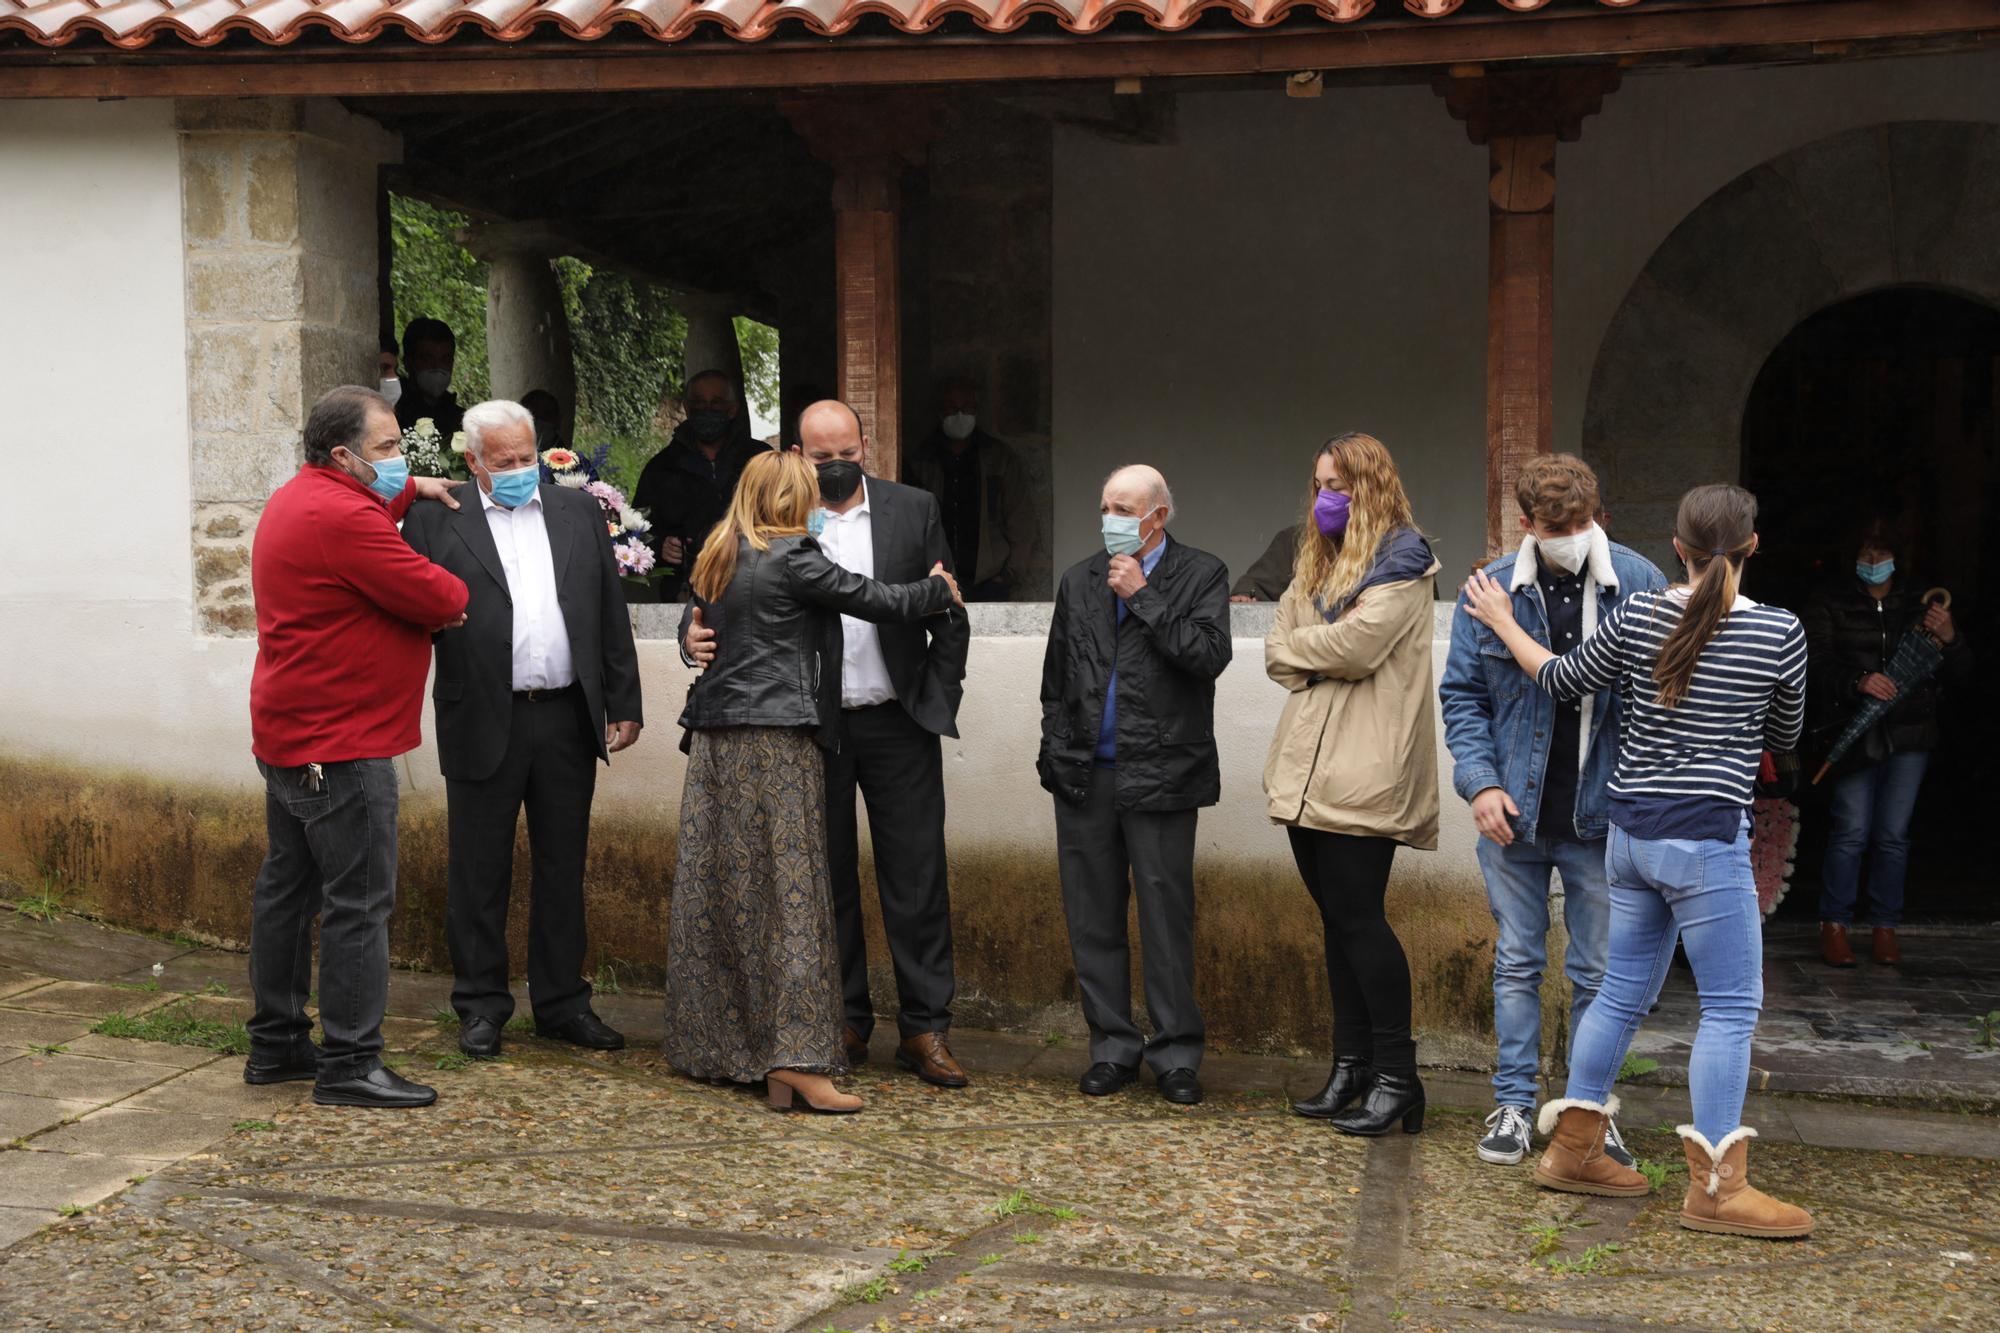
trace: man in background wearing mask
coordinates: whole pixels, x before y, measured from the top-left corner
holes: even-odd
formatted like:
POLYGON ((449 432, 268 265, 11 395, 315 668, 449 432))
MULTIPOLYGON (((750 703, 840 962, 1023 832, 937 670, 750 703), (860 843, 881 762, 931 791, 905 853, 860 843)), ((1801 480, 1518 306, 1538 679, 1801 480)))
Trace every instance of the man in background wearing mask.
POLYGON ((512 1009, 507 925, 516 827, 525 806, 532 870, 528 949, 529 996, 537 1033, 589 1049, 616 1050, 625 1043, 592 1012, 592 984, 581 976, 587 945, 583 889, 590 815, 598 764, 637 740, 642 722, 640 680, 630 621, 601 509, 588 492, 542 483, 532 416, 517 403, 492 400, 465 413, 466 459, 474 480, 457 488, 462 507, 417 506, 404 524, 404 540, 464 580, 470 595, 465 628, 437 639, 434 702, 439 763, 446 784, 449 849, 447 924, 461 1052, 479 1059, 497 1056, 512 1009))
POLYGON ((1037 767, 1043 787, 1053 793, 1062 897, 1094 1062, 1079 1083, 1084 1095, 1108 1096, 1135 1078, 1142 1058, 1153 1068, 1161 1096, 1180 1105, 1202 1101, 1198 1071, 1205 1048, 1205 1025, 1194 991, 1194 855, 1198 810, 1219 800, 1220 780, 1213 722, 1214 683, 1232 658, 1227 568, 1218 557, 1166 538, 1175 505, 1160 472, 1142 465, 1121 468, 1104 483, 1100 507, 1104 550, 1068 569, 1058 583, 1041 687, 1042 735, 1037 767), (1126 906, 1136 885, 1151 1039, 1144 1038, 1132 1019, 1126 906))
MULTIPOLYGON (((1561 874, 1567 945, 1564 969, 1573 987, 1569 1031, 1574 1034, 1604 979, 1610 910, 1605 864, 1610 778, 1618 748, 1618 700, 1611 692, 1561 704, 1525 681, 1496 637, 1463 611, 1460 604, 1439 689, 1457 793, 1470 803, 1480 838, 1477 850, 1497 928, 1493 984, 1498 1061, 1494 1081, 1496 1105, 1476 1153, 1486 1163, 1516 1165, 1532 1150, 1531 1109, 1539 1100, 1541 1009, 1539 989, 1546 958, 1551 872, 1561 874)), ((1624 598, 1665 584, 1660 571, 1640 555, 1610 541, 1594 520, 1601 510, 1597 479, 1589 467, 1571 455, 1544 455, 1525 464, 1515 486, 1524 537, 1517 552, 1486 564, 1485 572, 1511 589, 1515 617, 1541 644, 1558 654, 1577 648, 1624 598)), ((1613 1122, 1607 1132, 1605 1154, 1629 1168, 1632 1163, 1613 1122)))
POLYGON ((966 600, 1006 600, 1026 589, 1027 565, 1037 545, 1037 523, 1027 473, 1010 445, 978 428, 979 392, 969 379, 953 378, 942 383, 938 395, 938 425, 906 461, 903 480, 930 492, 939 503, 945 536, 964 582, 966 600))
POLYGON ((257 526, 251 561, 259 644, 250 691, 252 747, 266 787, 267 853, 253 891, 249 970, 254 1000, 244 1081, 257 1084, 312 1080, 320 1104, 387 1108, 429 1105, 435 1090, 403 1079, 383 1064, 381 1026, 388 990, 388 921, 395 902, 399 784, 393 759, 420 744, 421 691, 429 668, 429 636, 463 624, 468 595, 464 581, 405 546, 396 529, 419 494, 446 496, 439 479, 411 480, 400 451, 401 433, 387 402, 371 388, 336 387, 312 405, 303 433, 304 466, 266 502, 257 526), (313 923, 319 919, 321 1048, 314 1045, 305 1006, 313 987, 313 923))
POLYGON ((534 421, 535 446, 539 455, 550 449, 569 446, 560 429, 561 410, 559 401, 548 390, 536 388, 523 395, 519 400, 520 405, 528 410, 534 421))
POLYGON ((396 338, 385 333, 381 339, 377 368, 379 391, 392 409, 398 404, 402 393, 402 385, 398 371, 400 352, 396 338))
POLYGON ((674 571, 658 581, 658 595, 662 601, 677 602, 704 538, 726 513, 745 463, 765 446, 750 436, 737 385, 723 372, 708 369, 693 376, 686 383, 684 402, 688 413, 667 446, 645 464, 632 497, 632 503, 649 517, 657 556, 663 566, 674 571))
POLYGON ((401 392, 394 405, 399 426, 407 429, 421 419, 430 418, 446 442, 462 429, 464 410, 450 390, 455 362, 455 334, 440 320, 424 317, 411 320, 403 332, 402 349, 404 368, 401 392))
MULTIPOLYGON (((855 802, 857 789, 868 809, 879 899, 899 997, 897 1062, 929 1084, 960 1088, 969 1081, 947 1045, 955 985, 945 842, 941 736, 954 737, 970 634, 963 608, 915 624, 874 624, 843 616, 839 684, 842 709, 840 744, 826 755, 827 842, 842 973, 845 1048, 851 1065, 867 1061, 874 1022, 861 906, 855 802)), ((814 517, 826 557, 850 571, 887 583, 912 582, 951 560, 935 499, 918 489, 863 475, 869 446, 857 413, 841 400, 822 400, 807 407, 798 420, 799 451, 818 470, 823 506, 814 517)), ((687 647, 696 658, 708 648, 691 630, 687 647)))

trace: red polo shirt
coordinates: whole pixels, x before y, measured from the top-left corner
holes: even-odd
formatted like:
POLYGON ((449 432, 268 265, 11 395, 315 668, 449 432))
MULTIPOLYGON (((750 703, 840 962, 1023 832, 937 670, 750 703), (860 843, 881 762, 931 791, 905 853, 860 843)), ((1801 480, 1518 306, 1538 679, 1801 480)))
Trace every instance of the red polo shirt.
POLYGON ((281 767, 398 756, 419 745, 422 692, 431 656, 429 632, 463 613, 469 593, 462 580, 409 549, 395 526, 415 498, 413 483, 389 505, 347 473, 329 466, 306 465, 267 501, 255 532, 251 565, 259 643, 250 697, 254 755, 268 764, 281 767))

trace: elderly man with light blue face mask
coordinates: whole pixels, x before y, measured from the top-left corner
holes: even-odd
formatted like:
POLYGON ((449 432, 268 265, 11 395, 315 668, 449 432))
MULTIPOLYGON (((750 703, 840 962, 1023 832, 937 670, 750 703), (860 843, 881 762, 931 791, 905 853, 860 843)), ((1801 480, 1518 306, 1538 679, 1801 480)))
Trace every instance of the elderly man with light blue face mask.
POLYGON ((1110 1095, 1136 1077, 1142 1057, 1154 1069, 1161 1096, 1180 1105, 1202 1100, 1198 1074, 1206 1033, 1193 985, 1193 859, 1198 809, 1219 799, 1220 780, 1213 724, 1214 683, 1232 657, 1227 571, 1220 559, 1167 537, 1175 506, 1164 477, 1150 466, 1120 468, 1106 480, 1100 500, 1100 526, 1104 549, 1067 570, 1059 582, 1046 653, 1042 691, 1043 725, 1038 767, 1043 786, 1054 795, 1060 876, 1073 957, 1091 1037, 1092 1065, 1079 1086, 1086 1095, 1110 1095), (1131 1014, 1126 902, 1136 886, 1151 1037, 1141 1035, 1131 1014))

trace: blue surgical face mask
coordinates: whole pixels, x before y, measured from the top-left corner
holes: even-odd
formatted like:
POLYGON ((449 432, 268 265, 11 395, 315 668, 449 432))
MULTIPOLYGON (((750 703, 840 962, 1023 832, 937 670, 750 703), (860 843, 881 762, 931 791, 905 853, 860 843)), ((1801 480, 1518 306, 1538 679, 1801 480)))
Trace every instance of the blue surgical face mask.
POLYGON ((410 475, 407 462, 400 454, 392 457, 373 461, 365 460, 374 471, 374 479, 368 483, 369 488, 386 501, 394 501, 402 492, 408 483, 410 475))
POLYGON ((538 462, 519 469, 489 472, 492 485, 491 494, 495 503, 510 510, 525 503, 535 495, 539 480, 540 466, 538 462))
POLYGON ((827 515, 824 508, 816 507, 810 512, 807 523, 807 532, 814 538, 821 536, 825 528, 827 515))
POLYGON ((1142 522, 1152 512, 1147 510, 1147 514, 1136 516, 1105 514, 1101 516, 1101 530, 1107 552, 1111 555, 1136 555, 1143 545, 1142 522))
POLYGON ((1896 567, 1893 557, 1876 563, 1857 561, 1855 568, 1856 574, 1864 584, 1871 586, 1885 585, 1891 580, 1896 567))

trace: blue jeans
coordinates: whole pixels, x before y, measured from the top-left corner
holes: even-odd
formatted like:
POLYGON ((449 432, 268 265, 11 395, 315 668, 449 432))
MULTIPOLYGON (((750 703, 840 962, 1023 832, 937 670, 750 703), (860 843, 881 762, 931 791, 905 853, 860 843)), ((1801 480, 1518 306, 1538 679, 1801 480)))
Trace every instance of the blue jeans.
POLYGON ((1572 1043, 1604 977, 1610 911, 1605 868, 1605 840, 1548 839, 1520 840, 1504 848, 1482 837, 1476 848, 1497 929, 1493 979, 1498 1065, 1493 1081, 1496 1104, 1531 1107, 1538 1102, 1541 1025, 1540 987, 1546 960, 1546 938, 1550 922, 1548 893, 1552 871, 1560 873, 1563 890, 1563 918, 1569 937, 1564 969, 1571 985, 1570 1031, 1572 1043))
POLYGON ((1611 908, 1608 967, 1601 989, 1580 1025, 1572 1045, 1567 1097, 1603 1103, 1610 1093, 1634 1033, 1656 999, 1671 963, 1678 934, 1696 977, 1701 1015, 1688 1066, 1694 1126, 1713 1143, 1740 1126, 1754 1033, 1763 997, 1760 914, 1749 856, 1748 820, 1734 842, 1634 839, 1614 824, 1606 858, 1611 908))
POLYGON ((1868 884, 1869 913, 1873 926, 1894 928, 1902 916, 1909 847, 1909 827, 1920 786, 1928 765, 1928 751, 1894 753, 1836 781, 1831 804, 1832 826, 1825 855, 1820 919, 1845 925, 1853 920, 1860 886, 1863 853, 1872 850, 1868 884))

